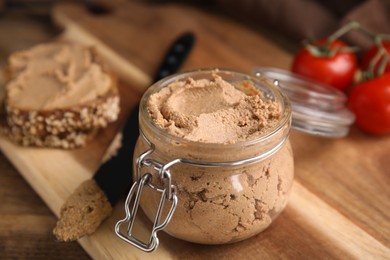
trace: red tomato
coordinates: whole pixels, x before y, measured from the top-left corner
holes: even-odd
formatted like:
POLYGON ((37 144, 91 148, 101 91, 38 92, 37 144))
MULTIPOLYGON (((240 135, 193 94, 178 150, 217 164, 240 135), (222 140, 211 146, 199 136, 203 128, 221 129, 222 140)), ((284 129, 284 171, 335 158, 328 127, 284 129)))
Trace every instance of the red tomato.
POLYGON ((359 84, 352 89, 349 95, 348 104, 349 109, 356 115, 356 124, 363 130, 369 133, 380 135, 390 133, 390 73, 386 73, 378 77, 359 84))
POLYGON ((355 73, 358 67, 356 55, 353 52, 344 50, 336 52, 333 56, 326 55, 330 51, 341 48, 348 47, 345 43, 339 40, 332 41, 327 51, 325 48, 326 39, 321 39, 317 42, 321 45, 318 48, 318 54, 314 54, 306 47, 303 48, 295 55, 292 66, 292 71, 296 73, 330 85, 340 90, 343 90, 352 84, 354 80, 355 73))
MULTIPOLYGON (((371 60, 374 58, 378 51, 378 46, 376 45, 374 45, 368 49, 363 56, 361 63, 361 66, 363 70, 367 70, 369 65, 370 65, 371 60)), ((390 42, 388 41, 383 41, 382 44, 389 54, 390 52, 390 42)), ((381 62, 383 58, 382 58, 378 60, 379 61, 375 64, 374 71, 376 72, 378 69, 378 67, 381 62)), ((390 62, 388 62, 385 69, 385 72, 390 72, 390 62)))

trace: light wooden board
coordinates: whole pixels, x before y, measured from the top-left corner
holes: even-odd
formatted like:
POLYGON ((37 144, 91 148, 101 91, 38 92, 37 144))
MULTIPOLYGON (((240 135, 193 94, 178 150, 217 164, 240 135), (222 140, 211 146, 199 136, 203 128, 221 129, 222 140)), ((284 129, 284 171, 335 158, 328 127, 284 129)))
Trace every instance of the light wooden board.
MULTIPOLYGON (((112 226, 124 215, 122 202, 115 208, 113 214, 96 233, 79 241, 86 251, 95 259, 128 259, 152 257, 161 259, 178 258, 278 258, 368 258, 385 259, 390 257, 390 207, 389 194, 390 163, 387 158, 390 147, 390 137, 372 138, 354 129, 347 138, 335 140, 324 139, 293 132, 290 138, 295 153, 296 179, 288 206, 271 227, 261 234, 245 241, 229 245, 217 246, 197 245, 178 240, 160 232, 161 245, 153 255, 144 253, 126 244, 115 236, 112 226)), ((202 67, 218 67, 231 68, 249 73, 254 66, 272 66, 280 68, 288 68, 292 56, 267 40, 262 35, 233 22, 190 7, 169 5, 149 5, 124 2, 112 7, 112 12, 104 16, 95 16, 78 5, 58 5, 53 12, 53 18, 64 30, 62 37, 96 45, 109 63, 123 80, 120 86, 122 101, 122 113, 119 121, 100 134, 96 140, 85 148, 73 151, 26 148, 19 147, 1 138, 0 147, 4 153, 57 216, 63 202, 82 181, 91 177, 98 166, 103 153, 131 108, 136 103, 170 42, 182 31, 195 31, 197 38, 197 43, 183 69, 192 69, 202 67)), ((140 232, 146 232, 145 222, 138 225, 140 232)))

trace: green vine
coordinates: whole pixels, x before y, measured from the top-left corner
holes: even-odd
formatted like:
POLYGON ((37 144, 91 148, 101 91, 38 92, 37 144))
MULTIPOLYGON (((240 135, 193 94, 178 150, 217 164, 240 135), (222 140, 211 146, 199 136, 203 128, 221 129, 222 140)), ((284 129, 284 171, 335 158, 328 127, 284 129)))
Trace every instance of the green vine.
POLYGON ((316 57, 328 57, 328 58, 332 57, 338 53, 341 52, 355 52, 359 50, 359 48, 354 46, 348 46, 340 48, 336 48, 332 49, 330 47, 333 41, 339 38, 345 34, 353 30, 360 28, 360 24, 358 22, 354 21, 350 21, 326 38, 326 40, 325 44, 322 44, 317 41, 311 41, 311 43, 307 44, 306 47, 310 54, 316 57))
POLYGON ((368 80, 381 75, 383 74, 386 68, 387 64, 390 60, 390 54, 384 46, 383 44, 383 40, 385 40, 390 39, 390 35, 382 34, 374 34, 361 27, 360 26, 357 30, 367 37, 377 46, 378 50, 376 54, 370 62, 366 71, 363 71, 363 78, 364 80, 368 80), (377 66, 377 70, 376 69, 377 66))

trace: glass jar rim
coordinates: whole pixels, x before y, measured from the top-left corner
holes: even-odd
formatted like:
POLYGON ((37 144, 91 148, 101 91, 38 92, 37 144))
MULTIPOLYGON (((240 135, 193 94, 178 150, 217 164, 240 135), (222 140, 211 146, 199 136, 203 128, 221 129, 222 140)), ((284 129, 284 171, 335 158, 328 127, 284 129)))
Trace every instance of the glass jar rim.
MULTIPOLYGON (((176 143, 187 144, 193 146, 201 145, 202 147, 225 148, 233 148, 239 146, 248 146, 267 141, 272 138, 283 129, 286 124, 291 124, 291 114, 292 116, 291 104, 288 97, 282 90, 272 83, 268 78, 260 76, 255 76, 229 69, 211 68, 202 68, 173 74, 154 83, 146 90, 141 99, 139 113, 139 119, 148 127, 153 131, 165 137, 168 137, 176 143), (196 75, 200 75, 202 74, 216 74, 224 78, 221 74, 232 75, 242 77, 242 80, 250 80, 270 90, 274 93, 275 100, 282 106, 282 115, 277 124, 271 128, 265 133, 256 138, 232 143, 213 143, 192 141, 169 133, 152 122, 152 120, 143 120, 143 115, 149 116, 145 105, 148 99, 152 94, 156 93, 170 84, 190 77, 196 75)), ((286 134, 290 133, 288 130, 286 134)))

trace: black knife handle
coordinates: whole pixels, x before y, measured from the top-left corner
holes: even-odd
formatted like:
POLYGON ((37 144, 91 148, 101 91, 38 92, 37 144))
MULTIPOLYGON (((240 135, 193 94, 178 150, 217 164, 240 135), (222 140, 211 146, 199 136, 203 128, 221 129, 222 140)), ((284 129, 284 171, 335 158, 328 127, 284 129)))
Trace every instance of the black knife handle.
POLYGON ((173 74, 177 72, 182 65, 186 59, 195 41, 195 37, 193 33, 188 32, 181 35, 172 45, 168 50, 164 57, 164 58, 153 79, 153 83, 156 82, 165 77, 173 74))
MULTIPOLYGON (((133 169, 133 163, 134 150, 139 134, 139 123, 138 118, 139 108, 139 104, 137 104, 128 118, 122 130, 122 140, 121 147, 118 151, 117 155, 112 158, 100 166, 100 167, 94 176, 96 182, 105 193, 112 206, 114 206, 126 191, 127 192, 132 183, 133 169)), ((153 79, 153 83, 167 76, 177 72, 187 57, 195 41, 195 37, 193 33, 184 33, 171 45, 164 57, 164 58, 153 79)))

